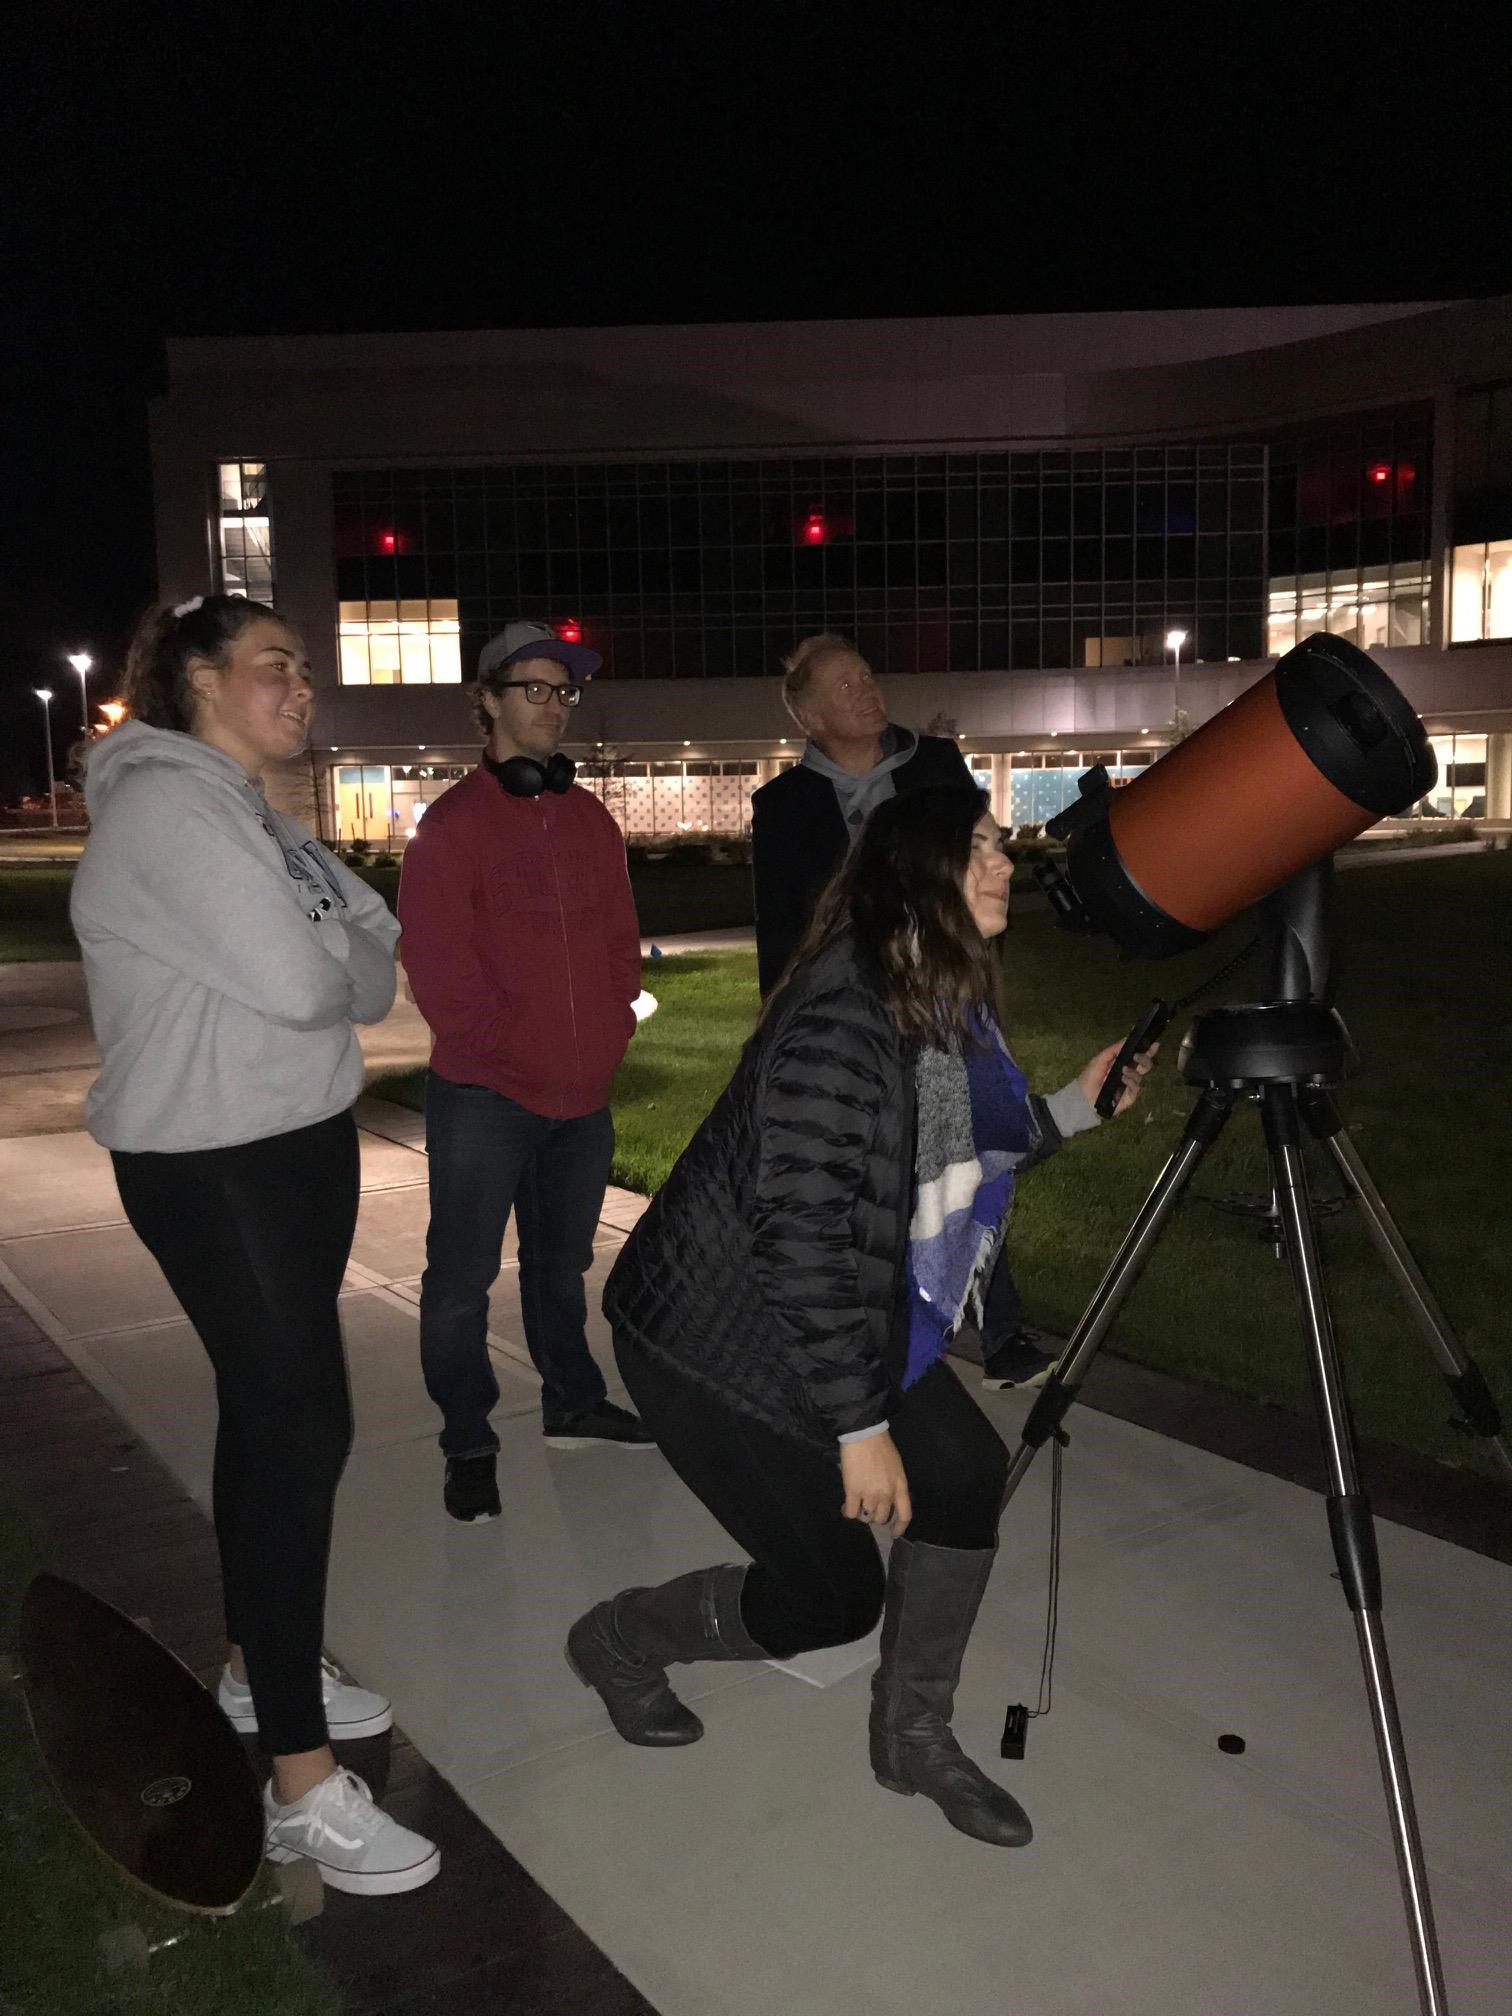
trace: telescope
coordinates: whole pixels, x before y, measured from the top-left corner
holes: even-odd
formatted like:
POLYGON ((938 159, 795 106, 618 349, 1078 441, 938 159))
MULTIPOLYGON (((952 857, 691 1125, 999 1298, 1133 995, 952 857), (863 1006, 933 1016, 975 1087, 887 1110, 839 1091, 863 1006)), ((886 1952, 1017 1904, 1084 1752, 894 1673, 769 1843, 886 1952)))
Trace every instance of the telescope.
MULTIPOLYGON (((1266 1001, 1323 1000, 1328 982, 1327 899, 1333 850, 1386 816, 1410 809, 1437 781, 1436 759, 1420 720, 1399 690, 1366 654, 1342 639, 1322 634, 1308 638, 1279 660, 1273 671, 1127 785, 1115 788, 1101 764, 1079 779, 1079 797, 1045 829, 1066 844, 1065 869, 1043 862, 1034 871, 1062 926, 1112 937, 1124 957, 1156 960, 1192 949, 1249 906, 1259 904, 1266 1001)), ((1127 1065, 1154 1041, 1183 1003, 1150 1002, 1135 1025, 1094 1101, 1101 1118, 1112 1117, 1127 1065)), ((1273 1015, 1256 1028, 1269 1040, 1289 1027, 1273 1015)), ((1344 1046, 1338 1076, 1354 1065, 1340 1024, 1333 1035, 1344 1046)))
POLYGON ((1156 959, 1191 949, 1236 915, 1386 816, 1407 811, 1437 780, 1436 760, 1421 722, 1398 688, 1362 651, 1340 638, 1316 634, 1280 659, 1273 671, 1127 785, 1115 789, 1101 764, 1079 779, 1080 798, 1048 824, 1047 833, 1066 842, 1066 867, 1051 900, 1064 919, 1111 935, 1126 956, 1156 959))
MULTIPOLYGON (((1079 779, 1079 797, 1046 828, 1065 843, 1065 866, 1035 869, 1061 924, 1112 938, 1125 958, 1156 960, 1192 949, 1250 906, 1258 906, 1263 968, 1259 999, 1198 1014, 1181 1042, 1177 1070, 1199 1094, 1180 1143, 1166 1163, 1029 1413, 1007 1477, 1006 1504, 1045 1441, 1066 1442, 1061 1424, 1118 1312, 1200 1164, 1239 1104, 1259 1108, 1267 1148, 1277 1244, 1288 1256, 1327 1472, 1326 1503, 1335 1564, 1354 1621, 1387 1799, 1422 2016, 1448 2016, 1431 1901, 1381 1617, 1381 1580, 1371 1507, 1362 1487, 1303 1150, 1304 1130, 1328 1149, 1456 1404, 1456 1427, 1485 1438, 1509 1477, 1512 1459, 1493 1394, 1451 1329, 1347 1133, 1330 1092, 1358 1063, 1346 1028, 1330 1001, 1327 902, 1334 850, 1384 817, 1407 810, 1433 787, 1438 770, 1423 724, 1398 688, 1368 656, 1341 638, 1320 634, 1305 639, 1256 684, 1128 784, 1115 787, 1101 765, 1079 779)), ((1106 1118, 1114 1111, 1126 1065, 1209 983, 1181 1003, 1151 1002, 1126 1041, 1094 1104, 1106 1118)), ((1022 1734, 1004 1733, 1004 1756, 1021 1755, 1022 1734)), ((1013 1709, 1009 1728, 1021 1732, 1023 1710, 1013 1709)))

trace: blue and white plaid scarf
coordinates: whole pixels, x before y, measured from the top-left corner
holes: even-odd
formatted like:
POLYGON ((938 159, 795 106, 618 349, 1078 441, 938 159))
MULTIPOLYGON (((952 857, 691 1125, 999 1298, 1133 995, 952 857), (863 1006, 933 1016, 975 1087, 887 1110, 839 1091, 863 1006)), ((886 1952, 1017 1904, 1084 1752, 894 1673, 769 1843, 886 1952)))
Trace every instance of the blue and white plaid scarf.
POLYGON ((983 1298, 1004 1235, 1015 1189, 1015 1170, 1041 1140, 1029 1103, 1027 1081, 1011 1057, 995 1019, 988 1017, 972 1023, 973 1036, 945 1051, 928 1046, 921 1051, 916 1069, 918 1115, 914 1206, 905 1265, 909 1299, 908 1350, 902 1386, 911 1387, 945 1351, 965 1316, 980 1324, 983 1298))

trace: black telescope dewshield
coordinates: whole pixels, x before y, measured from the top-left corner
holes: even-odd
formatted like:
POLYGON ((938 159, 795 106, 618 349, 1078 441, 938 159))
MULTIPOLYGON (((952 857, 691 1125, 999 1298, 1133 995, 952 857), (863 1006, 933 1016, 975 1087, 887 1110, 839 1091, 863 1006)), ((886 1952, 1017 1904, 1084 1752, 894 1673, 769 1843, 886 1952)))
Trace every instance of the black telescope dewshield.
POLYGON ((1126 786, 1114 790, 1101 767, 1081 779, 1082 796, 1046 828, 1066 843, 1066 874, 1085 923, 1110 935, 1128 956, 1153 958, 1180 953, 1383 817, 1406 810, 1432 788, 1438 771, 1425 731, 1405 697, 1368 656, 1340 638, 1317 634, 1281 658, 1272 672, 1126 786))

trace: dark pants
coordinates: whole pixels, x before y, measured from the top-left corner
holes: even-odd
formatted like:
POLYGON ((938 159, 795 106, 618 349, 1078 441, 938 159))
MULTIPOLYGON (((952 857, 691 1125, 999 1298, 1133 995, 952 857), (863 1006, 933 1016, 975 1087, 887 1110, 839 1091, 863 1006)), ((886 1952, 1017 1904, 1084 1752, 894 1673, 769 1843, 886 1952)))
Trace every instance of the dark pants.
MULTIPOLYGON (((884 1570, 871 1527, 843 1517, 839 1455, 782 1435, 726 1406, 718 1397, 648 1356, 627 1339, 616 1337, 618 1367, 640 1415, 672 1467, 752 1561, 740 1598, 744 1628, 767 1653, 779 1658, 864 1637, 878 1622, 884 1598, 884 1570)), ((906 1470, 913 1511, 908 1537, 943 1548, 986 1549, 995 1544, 1009 1457, 998 1434, 943 1361, 890 1407, 890 1430, 906 1470)))
POLYGON ((1016 1335, 1022 1324, 1022 1300, 1013 1277, 1006 1248, 999 1255, 985 1296, 981 1332, 983 1355, 989 1357, 1006 1342, 1016 1335))
POLYGON ((512 1208, 517 1218, 522 1313, 526 1345, 542 1381, 545 1422, 564 1422, 602 1402, 607 1390, 586 1341, 586 1276, 610 1170, 615 1136, 608 1107, 577 1119, 547 1119, 485 1087, 453 1083, 430 1072, 425 1091, 430 1204, 426 1267, 421 1286, 421 1358, 427 1390, 444 1417, 440 1446, 449 1457, 484 1453, 499 1448, 489 1417, 499 1392, 487 1345, 489 1292, 500 1271, 503 1238, 512 1208))
POLYGON ((113 1154, 117 1185, 129 1222, 157 1262, 204 1344, 214 1369, 219 1406, 212 1505, 221 1561, 228 1638, 243 1648, 264 1750, 276 1756, 312 1750, 327 1742, 320 1663, 334 1496, 350 1445, 353 1421, 336 1303, 355 1229, 359 1192, 358 1137, 349 1113, 311 1127, 231 1148, 189 1152, 113 1154))

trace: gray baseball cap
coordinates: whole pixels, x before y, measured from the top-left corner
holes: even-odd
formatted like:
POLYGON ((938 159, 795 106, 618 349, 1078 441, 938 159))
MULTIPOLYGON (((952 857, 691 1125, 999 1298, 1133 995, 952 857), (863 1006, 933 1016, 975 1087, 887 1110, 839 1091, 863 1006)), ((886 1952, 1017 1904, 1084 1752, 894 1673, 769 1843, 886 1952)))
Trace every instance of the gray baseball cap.
POLYGON ((479 682, 497 683, 499 674, 515 662, 533 659, 545 659, 563 666, 573 681, 587 680, 602 666, 602 656, 586 646, 561 640, 548 625, 527 621, 515 621, 507 625, 484 646, 478 661, 479 682))

